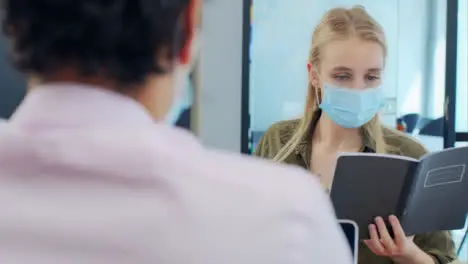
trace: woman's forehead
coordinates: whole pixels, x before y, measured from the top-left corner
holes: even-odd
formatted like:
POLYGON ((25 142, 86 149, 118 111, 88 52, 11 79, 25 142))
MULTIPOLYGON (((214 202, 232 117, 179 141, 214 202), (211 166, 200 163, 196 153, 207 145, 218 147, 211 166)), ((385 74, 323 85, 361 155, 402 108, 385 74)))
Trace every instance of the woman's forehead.
POLYGON ((332 41, 323 46, 320 52, 320 59, 321 67, 328 69, 332 69, 336 68, 356 70, 378 70, 383 68, 384 64, 384 48, 377 42, 361 40, 356 38, 351 39, 332 41))

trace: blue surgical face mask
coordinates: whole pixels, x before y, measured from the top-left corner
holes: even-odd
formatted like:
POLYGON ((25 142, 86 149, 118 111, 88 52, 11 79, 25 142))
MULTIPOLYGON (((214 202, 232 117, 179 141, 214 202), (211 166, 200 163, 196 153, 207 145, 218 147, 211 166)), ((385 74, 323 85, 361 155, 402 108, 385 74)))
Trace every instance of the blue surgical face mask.
POLYGON ((361 90, 337 87, 327 84, 324 87, 322 100, 319 106, 330 119, 340 126, 346 128, 358 128, 370 121, 378 112, 383 102, 383 92, 380 87, 361 90))

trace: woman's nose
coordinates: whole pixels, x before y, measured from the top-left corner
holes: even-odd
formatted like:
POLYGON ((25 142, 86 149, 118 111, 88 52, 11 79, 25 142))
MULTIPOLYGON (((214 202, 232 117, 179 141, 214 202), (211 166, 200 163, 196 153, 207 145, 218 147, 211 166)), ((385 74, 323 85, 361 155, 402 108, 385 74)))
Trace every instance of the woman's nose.
POLYGON ((354 80, 351 84, 350 88, 358 90, 362 90, 367 88, 365 82, 361 80, 354 80))

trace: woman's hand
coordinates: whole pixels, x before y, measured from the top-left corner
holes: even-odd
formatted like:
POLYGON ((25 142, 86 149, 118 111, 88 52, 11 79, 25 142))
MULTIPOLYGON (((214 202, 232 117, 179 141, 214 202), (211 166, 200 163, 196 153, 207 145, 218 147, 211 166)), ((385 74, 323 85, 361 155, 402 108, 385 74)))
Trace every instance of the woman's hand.
POLYGON ((405 232, 404 232, 398 219, 394 216, 390 216, 389 221, 392 227, 394 234, 394 238, 393 240, 386 226, 384 221, 381 217, 377 217, 374 224, 369 225, 370 239, 363 242, 377 255, 389 257, 395 262, 399 264, 435 264, 433 258, 421 250, 413 241, 414 236, 406 237, 405 232))

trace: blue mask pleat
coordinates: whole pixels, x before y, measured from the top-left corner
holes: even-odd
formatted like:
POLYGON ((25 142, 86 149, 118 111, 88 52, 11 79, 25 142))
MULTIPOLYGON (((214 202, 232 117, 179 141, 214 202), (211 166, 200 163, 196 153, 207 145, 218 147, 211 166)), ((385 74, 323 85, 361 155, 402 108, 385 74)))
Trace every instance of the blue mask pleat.
POLYGON ((381 87, 359 90, 348 88, 336 87, 328 84, 324 86, 324 95, 321 103, 319 107, 324 111, 327 116, 339 125, 345 128, 358 128, 370 121, 378 112, 383 103, 383 93, 381 87))

